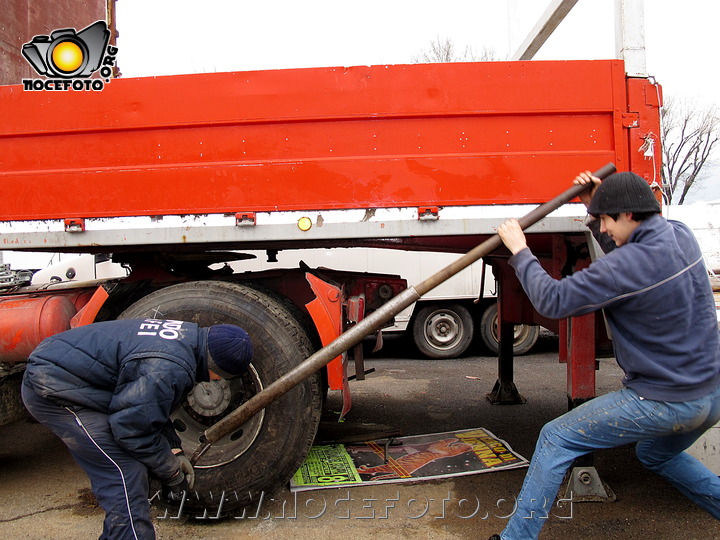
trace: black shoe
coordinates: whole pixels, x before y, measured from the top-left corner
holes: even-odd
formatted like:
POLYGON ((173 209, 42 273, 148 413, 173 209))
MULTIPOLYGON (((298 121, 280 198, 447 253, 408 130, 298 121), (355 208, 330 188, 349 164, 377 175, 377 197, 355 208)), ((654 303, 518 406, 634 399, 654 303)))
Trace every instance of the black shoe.
POLYGON ((496 534, 494 534, 487 540, 501 540, 501 539, 500 535, 496 534))

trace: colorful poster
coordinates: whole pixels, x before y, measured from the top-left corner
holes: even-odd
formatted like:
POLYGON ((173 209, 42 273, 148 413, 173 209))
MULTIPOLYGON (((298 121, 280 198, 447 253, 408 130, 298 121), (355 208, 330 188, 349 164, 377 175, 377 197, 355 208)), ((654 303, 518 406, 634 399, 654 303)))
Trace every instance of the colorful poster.
POLYGON ((314 446, 305 462, 292 479, 291 491, 358 485, 369 485, 443 478, 503 470, 528 466, 528 460, 513 451, 508 444, 483 428, 472 429, 426 435, 402 437, 372 441, 357 445, 342 445, 314 446))
POLYGON ((335 487, 340 485, 355 484, 363 482, 350 456, 342 444, 336 445, 313 446, 301 468, 296 472, 291 481, 291 485, 305 486, 305 489, 323 487, 335 487))

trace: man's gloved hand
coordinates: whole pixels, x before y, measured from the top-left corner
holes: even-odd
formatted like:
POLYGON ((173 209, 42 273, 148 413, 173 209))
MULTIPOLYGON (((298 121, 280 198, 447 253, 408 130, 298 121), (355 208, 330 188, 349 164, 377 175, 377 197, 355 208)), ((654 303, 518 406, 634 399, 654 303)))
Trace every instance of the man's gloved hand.
POLYGON ((174 477, 165 482, 163 486, 163 496, 170 500, 182 501, 184 491, 186 496, 194 486, 195 476, 194 470, 190 461, 184 454, 180 448, 172 451, 179 461, 179 470, 174 477))
POLYGON ((185 476, 189 489, 193 489, 195 480, 195 475, 193 467, 189 459, 182 453, 176 454, 176 455, 180 461, 180 470, 185 476))
POLYGON ((165 499, 172 501, 182 501, 184 497, 188 495, 189 491, 189 486, 185 475, 180 469, 174 477, 164 483, 162 487, 162 494, 165 499))

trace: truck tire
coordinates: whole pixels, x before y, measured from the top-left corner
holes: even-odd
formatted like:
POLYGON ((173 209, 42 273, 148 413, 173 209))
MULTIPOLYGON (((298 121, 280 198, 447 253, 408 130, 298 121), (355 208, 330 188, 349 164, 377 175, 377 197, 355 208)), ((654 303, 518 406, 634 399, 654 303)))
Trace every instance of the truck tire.
POLYGON ((412 328, 414 342, 419 351, 426 356, 433 359, 450 359, 458 357, 465 352, 473 339, 474 325, 472 317, 467 309, 459 304, 434 304, 422 307, 414 318, 412 328))
MULTIPOLYGON (((480 331, 482 340, 488 349, 493 353, 497 355, 499 351, 498 320, 498 314, 497 303, 495 301, 487 307, 483 313, 480 324, 480 331)), ((537 341, 539 334, 539 327, 535 325, 530 325, 520 324, 515 326, 514 333, 513 353, 517 356, 525 354, 534 346, 537 341)))
MULTIPOLYGON (((223 323, 237 324, 245 329, 252 338, 254 354, 250 372, 242 377, 199 384, 171 417, 188 457, 195 451, 204 430, 312 354, 313 348, 306 332, 288 307, 270 294, 244 285, 215 281, 179 283, 156 291, 138 301, 122 313, 120 318, 150 317, 194 322, 203 327, 223 323)), ((313 442, 320 421, 322 388, 320 376, 316 374, 297 386, 249 420, 238 430, 214 444, 195 466, 196 478, 195 486, 183 507, 184 515, 239 516, 244 508, 284 486, 303 462, 313 442)), ((168 503, 156 495, 152 501, 162 509, 168 503)), ((159 485, 152 485, 151 495, 159 489, 159 485)))

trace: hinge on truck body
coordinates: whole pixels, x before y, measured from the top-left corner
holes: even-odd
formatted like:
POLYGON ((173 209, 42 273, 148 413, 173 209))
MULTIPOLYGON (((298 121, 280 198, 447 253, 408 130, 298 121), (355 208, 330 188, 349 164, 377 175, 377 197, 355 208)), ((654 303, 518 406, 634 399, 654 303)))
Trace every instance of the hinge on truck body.
POLYGON ((639 113, 633 112, 629 112, 625 113, 622 113, 622 126, 626 128, 635 128, 639 127, 639 113))

